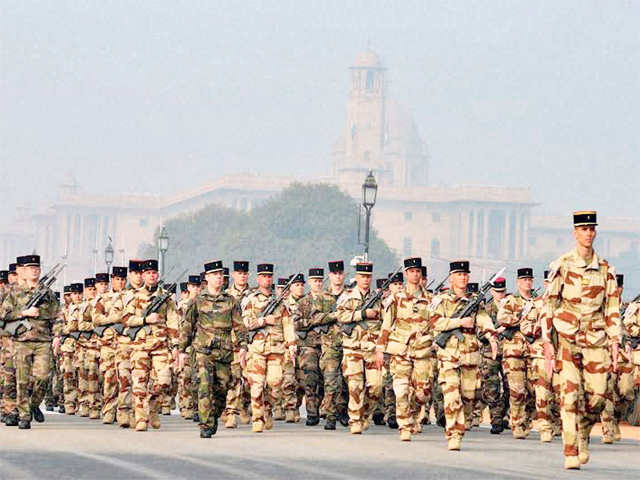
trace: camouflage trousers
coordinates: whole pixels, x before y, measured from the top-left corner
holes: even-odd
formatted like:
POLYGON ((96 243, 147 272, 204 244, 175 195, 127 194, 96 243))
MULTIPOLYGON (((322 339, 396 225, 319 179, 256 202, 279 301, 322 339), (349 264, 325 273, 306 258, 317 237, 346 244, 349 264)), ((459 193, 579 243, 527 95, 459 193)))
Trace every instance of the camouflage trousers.
POLYGON ((272 408, 280 402, 282 395, 283 373, 285 362, 283 354, 269 353, 271 354, 262 354, 254 352, 250 352, 248 356, 247 373, 250 385, 252 414, 252 420, 254 423, 265 422, 271 415, 272 408))
POLYGON ((193 394, 194 384, 193 380, 194 374, 193 369, 194 371, 193 363, 190 355, 188 355, 182 368, 177 371, 178 389, 177 393, 178 397, 178 404, 182 417, 189 419, 193 418, 194 413, 196 406, 194 403, 193 394))
POLYGON ((587 442, 593 426, 597 421, 604 406, 608 385, 608 379, 611 361, 610 354, 607 347, 580 347, 560 336, 556 360, 556 368, 558 372, 560 383, 560 409, 562 421, 563 450, 565 456, 570 457, 579 455, 579 442, 587 442))
MULTIPOLYGON (((296 367, 287 354, 284 360, 282 391, 282 397, 283 407, 285 410, 298 412, 302 402, 304 391, 298 381, 296 373, 296 367)), ((300 364, 298 356, 296 358, 296 365, 300 364)))
POLYGON ((163 396, 161 403, 161 409, 163 414, 170 414, 171 410, 176 407, 176 397, 178 389, 178 377, 177 373, 174 368, 172 363, 170 366, 170 372, 171 378, 168 390, 163 396))
POLYGON ((204 353, 196 352, 196 365, 198 377, 198 408, 201 427, 212 427, 214 424, 214 420, 221 416, 225 407, 227 391, 231 381, 230 356, 225 352, 220 352, 215 350, 208 354, 204 353), (230 358, 226 361, 220 361, 226 357, 230 358))
POLYGON ((118 376, 116 360, 117 346, 114 341, 113 343, 103 344, 100 349, 99 360, 99 367, 102 378, 102 409, 103 423, 114 423, 117 411, 118 387, 118 376))
POLYGON ((78 371, 76 362, 75 361, 75 353, 72 351, 62 351, 62 358, 63 384, 63 392, 65 411, 68 414, 75 414, 77 408, 78 398, 78 379, 77 375, 78 371))
POLYGON ((527 374, 527 359, 524 357, 504 357, 502 361, 503 369, 506 375, 509 388, 510 425, 514 435, 527 434, 530 429, 530 419, 527 410, 527 404, 529 397, 527 387, 528 383, 527 374))
POLYGON ((346 411, 346 407, 343 392, 343 379, 340 368, 342 356, 341 348, 337 347, 331 347, 327 345, 322 345, 319 364, 324 382, 324 395, 322 401, 322 410, 325 412, 327 420, 335 421, 338 413, 346 411))
POLYGON ((601 418, 603 437, 612 438, 619 429, 618 425, 633 402, 635 397, 634 392, 633 366, 627 357, 626 353, 621 349, 618 360, 617 372, 610 374, 604 408, 601 414, 601 418))
POLYGON ((400 431, 407 431, 414 434, 419 425, 421 409, 428 404, 431 397, 434 368, 436 361, 434 357, 415 359, 394 355, 390 361, 390 370, 393 381, 393 387, 396 405, 395 412, 400 431))
MULTIPOLYGON (((434 372, 432 389, 431 402, 433 406, 434 415, 437 420, 445 418, 444 413, 444 397, 441 386, 438 381, 438 372, 439 374, 437 359, 434 366, 434 372)), ((428 407, 426 413, 427 419, 430 414, 428 407)))
POLYGON ((462 438, 466 428, 466 419, 472 416, 476 398, 476 392, 480 386, 480 374, 479 367, 474 365, 459 366, 451 362, 438 358, 438 381, 443 393, 445 423, 445 435, 447 439, 454 438, 462 438))
POLYGON ((118 336, 116 355, 116 364, 118 380, 117 415, 117 419, 119 426, 128 425, 133 427, 135 422, 132 406, 132 400, 131 387, 132 383, 131 376, 131 353, 132 349, 128 336, 118 336))
POLYGON ((2 371, 1 371, 3 383, 2 398, 2 413, 7 414, 17 414, 17 406, 16 402, 17 396, 16 373, 13 356, 14 354, 14 341, 9 337, 1 337, 2 348, 0 355, 0 360, 2 364, 2 371))
POLYGON ((62 376, 62 355, 57 356, 51 355, 51 366, 45 398, 45 404, 48 409, 57 406, 63 405, 64 399, 63 399, 62 376))
POLYGON ((250 405, 251 397, 248 379, 246 377, 246 371, 243 370, 240 364, 239 351, 235 350, 231 365, 231 383, 227 393, 226 404, 226 415, 238 415, 243 411, 248 412, 250 405))
POLYGON ((349 422, 350 426, 358 426, 363 427, 369 420, 382 394, 383 378, 386 373, 386 369, 377 370, 375 363, 375 352, 355 350, 344 348, 343 353, 342 371, 347 383, 349 395, 348 408, 349 422))
POLYGON ((80 416, 86 416, 90 415, 93 417, 99 416, 100 408, 98 395, 99 385, 98 377, 99 371, 99 349, 82 344, 76 343, 76 355, 75 359, 78 375, 78 411, 80 416))
POLYGON ((507 378, 503 369, 501 356, 494 360, 490 357, 483 356, 481 366, 482 383, 481 388, 481 394, 483 402, 489 407, 490 415, 490 420, 492 425, 501 425, 506 415, 509 408, 509 393, 507 378))
POLYGON ((134 406, 134 411, 136 426, 142 422, 147 423, 159 420, 158 416, 164 399, 168 392, 171 385, 171 368, 172 358, 167 347, 154 350, 147 350, 138 346, 132 346, 130 359, 131 368, 132 391, 134 406))
POLYGON ((538 429, 540 433, 547 432, 553 434, 555 429, 559 429, 559 411, 553 386, 553 379, 549 378, 545 368, 545 358, 530 358, 528 361, 528 367, 527 378, 533 387, 535 399, 535 418, 538 422, 538 429))
POLYGON ((298 355, 298 362, 296 366, 296 380, 303 390, 305 399, 305 405, 308 417, 318 417, 321 398, 322 381, 320 363, 321 350, 320 346, 314 347, 302 346, 298 355))
POLYGON ((16 341, 14 344, 14 362, 16 369, 17 399, 17 409, 20 420, 31 421, 31 409, 39 406, 42 402, 45 396, 50 365, 51 346, 49 342, 22 342, 16 341))
POLYGON ((393 386, 393 377, 390 371, 390 355, 386 354, 384 356, 384 369, 382 393, 379 401, 374 408, 374 414, 378 413, 382 414, 385 420, 396 416, 396 398, 393 386))

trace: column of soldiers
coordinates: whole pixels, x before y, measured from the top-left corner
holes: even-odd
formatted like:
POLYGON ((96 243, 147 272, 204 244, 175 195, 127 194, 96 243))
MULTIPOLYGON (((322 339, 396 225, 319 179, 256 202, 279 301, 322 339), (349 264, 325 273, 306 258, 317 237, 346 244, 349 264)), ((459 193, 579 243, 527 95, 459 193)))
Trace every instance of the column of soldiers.
POLYGON ((329 261, 327 288, 324 268, 316 267, 273 283, 275 265, 263 262, 256 267, 256 288, 249 287, 249 261, 233 261, 232 284, 221 260, 204 263, 204 273, 187 277, 176 303, 173 288, 159 279, 157 260, 131 260, 129 264, 64 287, 62 305, 54 293, 40 283, 40 258, 36 255, 21 256, 7 271, 0 271, 0 318, 2 322, 2 421, 8 426, 30 429, 31 421, 45 421, 40 406, 48 390, 47 409, 97 419, 140 431, 161 428, 160 414, 167 413, 175 396, 182 418, 198 422, 202 439, 217 433, 219 418, 227 429, 249 422, 256 434, 273 428, 274 420, 299 421, 302 401, 307 411, 306 426, 316 426, 323 417, 325 430, 335 430, 337 420, 353 434, 364 434, 372 423, 387 423, 405 442, 421 432, 433 412, 444 431, 449 450, 460 450, 464 432, 477 424, 484 408, 488 407, 492 435, 510 429, 515 439, 527 439, 535 423, 543 444, 562 434, 566 468, 576 469, 589 461, 589 437, 594 423, 602 421, 604 444, 621 439, 619 426, 640 382, 640 298, 621 306, 623 276, 595 253, 596 212, 574 212, 575 249, 556 260, 544 274, 544 293, 533 291, 534 271, 529 267, 517 268, 514 293, 507 294, 507 280, 498 274, 481 286, 470 282, 470 262, 461 259, 450 263, 448 283, 432 291, 427 288, 426 268, 419 257, 405 259, 401 268, 372 285, 374 264, 357 263, 353 285, 345 286, 344 261, 329 261))

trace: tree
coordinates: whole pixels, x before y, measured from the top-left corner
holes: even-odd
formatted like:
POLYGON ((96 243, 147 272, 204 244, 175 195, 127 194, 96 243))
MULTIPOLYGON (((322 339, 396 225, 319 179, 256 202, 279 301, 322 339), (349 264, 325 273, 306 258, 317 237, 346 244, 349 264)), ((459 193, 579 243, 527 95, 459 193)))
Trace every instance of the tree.
MULTIPOLYGON (((255 273, 255 263, 268 262, 276 264, 276 276, 284 276, 316 266, 327 267, 328 260, 343 259, 347 265, 354 255, 361 253, 361 248, 357 245, 356 224, 357 205, 354 200, 336 187, 322 184, 305 184, 295 183, 247 213, 215 205, 209 206, 191 215, 182 215, 167 222, 166 227, 172 245, 166 259, 168 269, 176 264, 176 271, 187 267, 193 273, 201 271, 204 262, 221 258, 226 266, 231 266, 233 260, 249 260, 255 273)), ((370 245, 370 257, 374 264, 374 276, 381 277, 394 270, 398 264, 398 258, 383 241, 372 231, 370 245)), ((141 254, 146 258, 155 256, 155 247, 148 244, 142 248, 141 254)), ((350 276, 353 270, 347 267, 347 272, 350 276)))

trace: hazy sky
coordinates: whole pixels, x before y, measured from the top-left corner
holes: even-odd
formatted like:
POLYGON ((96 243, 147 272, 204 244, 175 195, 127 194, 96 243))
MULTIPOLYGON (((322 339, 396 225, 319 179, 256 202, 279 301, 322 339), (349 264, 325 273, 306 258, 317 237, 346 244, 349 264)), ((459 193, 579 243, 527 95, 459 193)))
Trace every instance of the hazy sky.
POLYGON ((412 114, 431 155, 431 182, 530 186, 535 200, 543 204, 537 212, 564 214, 573 208, 597 208, 606 215, 638 216, 636 196, 640 174, 640 2, 569 0, 561 1, 462 1, 255 2, 0 1, 0 177, 1 211, 5 219, 17 203, 44 201, 67 171, 72 169, 82 185, 97 192, 137 191, 166 192, 195 186, 220 175, 242 171, 288 173, 308 176, 325 175, 331 146, 344 127, 349 64, 370 42, 389 70, 389 94, 412 114))

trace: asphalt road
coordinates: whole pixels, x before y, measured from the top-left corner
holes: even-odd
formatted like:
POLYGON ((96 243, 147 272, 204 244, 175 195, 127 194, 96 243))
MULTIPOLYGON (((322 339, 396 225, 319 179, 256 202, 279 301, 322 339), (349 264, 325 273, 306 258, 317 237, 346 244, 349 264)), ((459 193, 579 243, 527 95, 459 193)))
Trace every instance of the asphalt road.
POLYGON ((517 478, 530 479, 569 478, 640 479, 640 441, 625 440, 614 445, 601 445, 598 438, 593 438, 591 462, 579 472, 562 470, 561 440, 557 439, 551 444, 540 444, 536 431, 526 440, 514 440, 508 432, 494 437, 485 426, 466 433, 461 452, 448 452, 441 428, 430 425, 410 443, 400 443, 396 433, 385 427, 374 427, 360 436, 351 435, 341 425, 334 433, 315 427, 277 422, 273 431, 253 435, 247 425, 235 430, 222 428, 211 440, 199 439, 197 426, 176 416, 163 417, 163 427, 158 431, 136 432, 86 419, 47 413, 45 424, 34 424, 30 431, 21 431, 14 427, 0 426, 0 478, 155 479, 231 478, 264 479, 312 478, 327 479, 440 479, 517 478))

